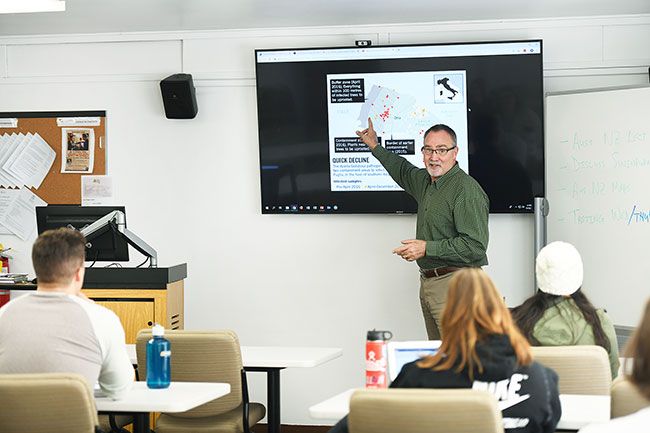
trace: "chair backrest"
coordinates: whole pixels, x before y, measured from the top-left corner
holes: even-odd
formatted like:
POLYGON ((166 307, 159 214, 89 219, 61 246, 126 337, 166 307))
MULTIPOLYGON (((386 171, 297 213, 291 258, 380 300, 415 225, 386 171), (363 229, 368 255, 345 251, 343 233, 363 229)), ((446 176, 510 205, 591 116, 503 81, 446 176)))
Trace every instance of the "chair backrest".
POLYGON ((611 389, 611 417, 614 418, 625 416, 633 413, 650 406, 650 400, 641 394, 638 390, 630 381, 623 377, 618 377, 613 383, 611 389))
POLYGON ((393 433, 397 432, 420 433, 504 433, 502 416, 494 396, 487 392, 468 389, 363 389, 355 391, 351 398, 348 424, 350 433, 393 433))
POLYGON ((8 374, 0 375, 0 431, 15 433, 37 433, 54 432, 81 433, 93 433, 98 423, 98 419, 93 395, 84 377, 78 374, 66 373, 43 373, 41 374, 8 374))
POLYGON ((534 360, 556 371, 559 377, 559 390, 561 394, 609 395, 612 380, 610 366, 607 353, 601 346, 585 345, 577 346, 544 346, 532 347, 534 360))
MULTIPOLYGON (((231 392, 225 396, 207 403, 189 411, 181 413, 167 414, 175 417, 196 418, 220 414, 231 410, 242 404, 242 381, 241 376, 242 364, 240 346, 237 335, 233 331, 227 330, 203 331, 177 330, 165 330, 165 337, 171 342, 171 381, 196 382, 216 382, 229 383, 231 387, 231 392)), ((136 348, 138 364, 138 371, 140 380, 146 380, 147 369, 146 362, 146 344, 152 337, 150 328, 139 331, 136 340, 136 348)))

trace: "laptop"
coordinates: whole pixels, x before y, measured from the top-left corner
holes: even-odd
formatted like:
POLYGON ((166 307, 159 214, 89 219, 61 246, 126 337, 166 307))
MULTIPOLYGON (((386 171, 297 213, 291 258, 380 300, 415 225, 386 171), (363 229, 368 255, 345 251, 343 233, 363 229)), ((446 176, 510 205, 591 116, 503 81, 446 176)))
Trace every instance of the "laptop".
POLYGON ((387 360, 389 381, 391 382, 395 380, 404 365, 408 363, 419 359, 424 356, 436 354, 441 344, 441 340, 430 340, 428 341, 392 341, 387 343, 387 360))

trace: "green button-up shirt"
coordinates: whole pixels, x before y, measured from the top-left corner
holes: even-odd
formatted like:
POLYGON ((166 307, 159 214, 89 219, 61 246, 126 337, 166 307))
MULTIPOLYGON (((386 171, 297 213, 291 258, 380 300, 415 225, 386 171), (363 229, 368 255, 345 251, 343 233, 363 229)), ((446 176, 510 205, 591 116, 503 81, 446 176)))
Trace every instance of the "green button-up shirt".
POLYGON ((433 181, 426 169, 413 166, 411 162, 377 145, 372 152, 396 182, 418 202, 416 238, 426 241, 426 255, 416 261, 421 269, 430 269, 443 266, 474 267, 482 266, 488 263, 486 253, 489 237, 488 231, 489 199, 477 181, 467 174, 456 164, 444 175, 433 181))

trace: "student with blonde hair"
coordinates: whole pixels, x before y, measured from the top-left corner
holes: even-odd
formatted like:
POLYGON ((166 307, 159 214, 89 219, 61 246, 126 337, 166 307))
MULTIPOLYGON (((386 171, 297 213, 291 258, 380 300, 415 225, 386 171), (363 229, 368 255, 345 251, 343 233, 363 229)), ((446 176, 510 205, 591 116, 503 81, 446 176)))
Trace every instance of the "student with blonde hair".
MULTIPOLYGON (((501 408, 506 432, 554 432, 561 415, 558 388, 558 377, 553 371, 533 361, 529 344, 516 327, 502 298, 489 276, 478 268, 465 268, 456 272, 450 281, 447 302, 442 315, 441 325, 444 337, 439 351, 435 354, 405 365, 390 387, 397 388, 470 388, 488 391, 495 395, 501 408)), ((347 419, 343 418, 330 432, 334 433, 347 432, 347 419)))
MULTIPOLYGON (((625 351, 625 355, 632 367, 627 369, 626 377, 639 391, 642 396, 650 402, 650 300, 646 304, 645 311, 639 325, 628 344, 625 351)), ((639 433, 648 431, 650 423, 650 403, 649 406, 630 415, 613 419, 606 423, 590 425, 580 430, 580 433, 639 433)))

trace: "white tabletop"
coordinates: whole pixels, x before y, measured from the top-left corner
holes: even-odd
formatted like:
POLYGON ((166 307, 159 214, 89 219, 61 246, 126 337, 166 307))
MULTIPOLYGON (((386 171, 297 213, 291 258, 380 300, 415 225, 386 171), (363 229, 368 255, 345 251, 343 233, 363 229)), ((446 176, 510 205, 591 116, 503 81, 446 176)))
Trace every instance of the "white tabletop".
POLYGON ((575 430, 579 429, 588 424, 592 423, 608 421, 610 419, 611 405, 611 397, 608 395, 582 395, 560 394, 560 400, 562 408, 562 415, 557 427, 558 429, 575 430))
MULTIPOLYGON (((342 348, 310 347, 290 347, 268 346, 241 346, 243 367, 279 368, 296 367, 314 367, 341 356, 342 352, 342 348)), ((136 348, 134 344, 127 344, 127 351, 133 365, 137 364, 136 348)))
POLYGON ((342 348, 312 347, 290 347, 268 346, 242 346, 241 349, 243 366, 248 367, 283 368, 290 367, 314 367, 341 356, 342 352, 342 348))
POLYGON ((116 412, 183 412, 228 394, 230 390, 230 385, 226 383, 186 382, 172 382, 168 388, 162 389, 148 389, 145 382, 134 382, 130 391, 121 400, 113 400, 109 398, 100 396, 95 397, 97 411, 116 412))
POLYGON ((359 388, 352 388, 310 407, 309 409, 309 413, 312 418, 319 419, 338 420, 349 413, 349 404, 352 393, 359 388))
MULTIPOLYGON (((611 401, 610 396, 602 395, 581 395, 561 394, 560 399, 562 410, 562 415, 556 429, 576 430, 590 423, 606 421, 610 419, 610 407, 611 401)), ((352 393, 357 389, 349 389, 309 408, 309 413, 312 418, 319 419, 338 420, 349 413, 349 403, 352 393)))

